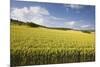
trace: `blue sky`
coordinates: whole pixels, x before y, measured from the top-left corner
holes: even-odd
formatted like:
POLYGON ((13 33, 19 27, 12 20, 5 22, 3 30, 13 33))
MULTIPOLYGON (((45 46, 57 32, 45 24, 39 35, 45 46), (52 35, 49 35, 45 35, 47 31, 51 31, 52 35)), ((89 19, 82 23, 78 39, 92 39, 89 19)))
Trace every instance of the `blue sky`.
POLYGON ((38 24, 43 25, 50 27, 61 27, 68 28, 83 29, 94 29, 95 27, 95 6, 91 5, 92 6, 86 5, 81 5, 69 4, 65 4, 49 3, 45 3, 33 2, 19 1, 11 0, 11 18, 14 19, 15 19, 26 22, 33 22, 38 24))

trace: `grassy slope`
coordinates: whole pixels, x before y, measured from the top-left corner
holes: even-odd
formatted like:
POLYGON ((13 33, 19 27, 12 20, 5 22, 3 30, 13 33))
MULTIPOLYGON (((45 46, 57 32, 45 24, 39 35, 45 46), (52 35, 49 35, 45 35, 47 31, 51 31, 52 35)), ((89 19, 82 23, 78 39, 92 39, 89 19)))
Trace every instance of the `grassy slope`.
POLYGON ((34 28, 22 25, 23 26, 15 25, 11 25, 11 55, 12 61, 11 59, 12 65, 20 65, 37 64, 43 64, 54 63, 71 62, 75 62, 88 61, 92 61, 94 60, 94 56, 95 40, 94 33, 89 33, 91 34, 80 32, 81 31, 66 30, 68 31, 58 30, 49 29, 38 27, 40 28, 34 28), (40 54, 40 58, 41 57, 43 58, 41 55, 42 54, 45 57, 47 57, 47 56, 44 55, 47 54, 49 58, 48 58, 49 62, 48 60, 44 58, 43 60, 41 59, 36 59, 36 56, 32 61, 32 58, 34 58, 35 53, 38 54, 40 54), (64 56, 62 56, 66 54, 70 56, 74 55, 74 57, 66 57, 66 55, 64 59, 66 59, 67 58, 67 59, 67 60, 65 60, 61 61, 61 58, 62 60, 64 56), (56 55, 57 55, 60 54, 61 56, 57 58, 56 55), (77 53, 81 52, 82 56, 79 56, 80 54, 77 53), (24 59, 21 59, 22 57, 24 54, 24 59), (81 59, 78 58, 78 56, 81 57, 81 59), (67 53, 69 50, 70 54, 67 53), (46 60, 48 62, 44 62, 44 61, 46 60), (39 60, 41 60, 41 61, 40 63, 39 60), (76 56, 76 60, 75 58, 76 56), (50 59, 51 61, 50 63, 50 59), (73 52, 74 51, 76 52, 73 52), (37 52, 39 53, 36 53, 37 52), (56 60, 53 60, 54 59, 56 60))
POLYGON ((11 38, 12 36, 11 43, 13 44, 17 44, 17 41, 20 42, 24 40, 28 40, 26 41, 30 44, 36 45, 39 45, 40 48, 40 45, 41 45, 41 47, 44 46, 43 47, 45 46, 46 47, 45 43, 46 44, 51 45, 49 46, 54 47, 56 44, 60 46, 60 48, 62 43, 62 47, 65 46, 72 48, 72 47, 74 48, 79 47, 83 48, 84 46, 85 48, 88 47, 86 48, 90 47, 94 47, 94 33, 89 34, 87 33, 83 33, 79 31, 68 30, 68 31, 55 30, 42 28, 33 28, 26 26, 11 26, 11 33, 12 31, 11 38), (34 43, 32 43, 34 40, 38 40, 36 41, 34 43), (52 42, 49 44, 48 43, 48 42, 52 42), (42 42, 42 44, 40 43, 38 42, 42 42), (54 42, 56 43, 53 43, 54 42), (52 45, 53 44, 55 45, 52 45), (36 42, 36 44, 35 43, 36 42))

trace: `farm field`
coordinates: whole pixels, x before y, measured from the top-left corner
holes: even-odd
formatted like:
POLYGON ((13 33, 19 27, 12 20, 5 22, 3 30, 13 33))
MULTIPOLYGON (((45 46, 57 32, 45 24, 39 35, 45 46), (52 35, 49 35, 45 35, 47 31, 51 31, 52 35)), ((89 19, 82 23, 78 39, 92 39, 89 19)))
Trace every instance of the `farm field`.
POLYGON ((11 65, 14 66, 31 65, 49 64, 68 63, 79 62, 84 62, 95 61, 95 33, 84 33, 80 31, 69 30, 63 31, 65 30, 60 30, 50 29, 39 27, 30 27, 26 25, 16 25, 12 24, 10 28, 11 28, 11 35, 10 33, 11 37, 11 65))

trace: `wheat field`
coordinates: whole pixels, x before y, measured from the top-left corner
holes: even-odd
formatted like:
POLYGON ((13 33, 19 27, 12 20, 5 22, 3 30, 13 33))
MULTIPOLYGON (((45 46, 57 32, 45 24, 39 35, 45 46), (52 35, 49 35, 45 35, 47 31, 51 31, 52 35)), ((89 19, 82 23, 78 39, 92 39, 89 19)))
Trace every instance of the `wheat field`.
POLYGON ((68 30, 64 31, 62 30, 58 30, 43 28, 40 27, 36 28, 23 25, 19 26, 20 25, 11 25, 11 32, 10 30, 11 34, 10 33, 11 37, 11 65, 13 66, 30 65, 48 64, 52 64, 65 63, 82 62, 95 61, 95 34, 94 32, 90 33, 84 33, 80 31, 68 30))

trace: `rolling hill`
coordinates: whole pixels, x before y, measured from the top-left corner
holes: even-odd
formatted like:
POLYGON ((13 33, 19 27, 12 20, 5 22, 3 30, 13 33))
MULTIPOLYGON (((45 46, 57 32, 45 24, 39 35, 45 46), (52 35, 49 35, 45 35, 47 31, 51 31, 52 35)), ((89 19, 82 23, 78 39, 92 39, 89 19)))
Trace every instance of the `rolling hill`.
POLYGON ((80 31, 86 33, 96 32, 94 31, 96 30, 79 30, 70 28, 66 28, 56 27, 49 27, 41 25, 31 22, 25 22, 27 23, 20 21, 11 19, 11 24, 23 25, 27 25, 31 27, 40 27, 50 29, 63 30, 71 30, 80 31))

